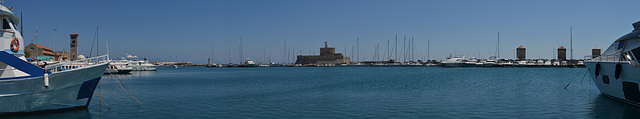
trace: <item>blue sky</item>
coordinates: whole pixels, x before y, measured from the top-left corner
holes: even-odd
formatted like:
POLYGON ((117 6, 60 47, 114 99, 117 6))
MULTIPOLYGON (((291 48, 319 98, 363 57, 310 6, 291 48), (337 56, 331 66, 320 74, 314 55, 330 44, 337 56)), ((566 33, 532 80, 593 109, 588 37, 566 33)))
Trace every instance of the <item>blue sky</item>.
MULTIPOLYGON (((402 49, 402 37, 415 37, 414 59, 423 59, 427 46, 427 41, 430 40, 430 58, 438 60, 443 59, 451 55, 463 55, 475 57, 487 57, 495 55, 497 32, 500 32, 501 58, 513 59, 515 48, 521 45, 527 48, 527 58, 552 58, 554 49, 562 45, 569 48, 570 32, 569 28, 573 26, 573 38, 574 58, 582 58, 590 53, 590 49, 596 46, 606 49, 611 42, 632 30, 631 24, 640 20, 640 16, 635 12, 640 1, 606 1, 552 0, 528 1, 496 0, 481 1, 473 0, 396 0, 392 1, 364 0, 273 0, 269 1, 259 0, 208 1, 192 0, 179 1, 145 0, 126 1, 110 0, 90 0, 20 1, 6 0, 4 6, 14 7, 13 12, 18 15, 23 12, 25 42, 30 43, 38 26, 39 34, 38 43, 53 48, 54 29, 58 29, 55 33, 56 50, 69 49, 69 33, 79 33, 80 54, 89 55, 96 31, 96 27, 100 26, 100 54, 107 54, 105 40, 109 45, 109 52, 113 58, 123 57, 127 53, 157 61, 187 61, 203 64, 211 54, 211 47, 215 50, 215 63, 229 63, 230 49, 233 49, 233 62, 240 62, 240 38, 243 38, 243 56, 258 61, 265 61, 263 52, 275 62, 283 62, 284 49, 283 44, 286 39, 287 48, 304 55, 318 53, 324 42, 329 42, 329 47, 335 47, 337 52, 352 56, 351 48, 356 46, 356 39, 360 38, 360 60, 369 60, 373 58, 375 45, 380 43, 380 54, 384 53, 388 39, 393 45, 395 34, 399 36, 399 49, 402 49)), ((352 60, 358 59, 355 55, 352 60)))

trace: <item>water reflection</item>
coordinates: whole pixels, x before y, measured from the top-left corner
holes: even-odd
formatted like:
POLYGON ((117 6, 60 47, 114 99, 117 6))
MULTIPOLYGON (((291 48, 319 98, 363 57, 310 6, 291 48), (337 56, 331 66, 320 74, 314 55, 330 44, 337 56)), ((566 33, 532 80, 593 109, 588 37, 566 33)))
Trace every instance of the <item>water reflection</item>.
POLYGON ((591 112, 588 114, 593 118, 616 118, 635 119, 639 119, 640 117, 640 108, 638 107, 633 106, 617 100, 613 99, 602 94, 599 94, 591 103, 591 112))
POLYGON ((129 79, 135 77, 147 77, 156 75, 156 71, 133 71, 128 74, 107 74, 103 75, 103 77, 112 78, 115 76, 116 77, 123 79, 129 79))
POLYGON ((84 119, 91 118, 91 115, 87 109, 83 109, 83 110, 70 111, 56 112, 51 112, 32 114, 21 115, 5 116, 0 116, 0 118, 9 118, 28 119, 84 119))

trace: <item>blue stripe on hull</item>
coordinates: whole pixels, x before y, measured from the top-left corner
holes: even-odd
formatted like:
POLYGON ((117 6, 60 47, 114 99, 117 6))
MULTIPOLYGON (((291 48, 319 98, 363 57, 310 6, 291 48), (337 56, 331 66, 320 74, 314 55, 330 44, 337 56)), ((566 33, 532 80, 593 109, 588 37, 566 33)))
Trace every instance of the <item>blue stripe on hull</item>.
POLYGON ((95 89, 97 86, 101 78, 102 77, 98 77, 84 82, 83 83, 79 90, 76 100, 87 98, 89 98, 86 103, 85 106, 88 106, 90 103, 91 99, 93 96, 95 89))
MULTIPOLYGON (((41 68, 29 63, 14 56, 8 53, 3 51, 4 52, 0 52, 0 62, 2 62, 13 67, 22 71, 30 75, 30 77, 39 77, 44 75, 45 71, 41 68)), ((0 79, 1 80, 9 80, 7 79, 0 79)))

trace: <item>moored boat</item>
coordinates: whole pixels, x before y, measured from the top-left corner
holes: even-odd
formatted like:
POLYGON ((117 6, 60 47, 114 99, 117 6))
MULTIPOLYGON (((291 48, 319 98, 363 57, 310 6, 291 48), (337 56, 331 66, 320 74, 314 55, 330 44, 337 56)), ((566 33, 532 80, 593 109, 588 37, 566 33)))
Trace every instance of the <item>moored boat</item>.
POLYGON ((463 57, 455 57, 453 58, 449 58, 444 61, 441 63, 443 67, 459 67, 463 65, 464 59, 463 57))
POLYGON ((57 64, 48 65, 41 67, 28 63, 25 57, 24 40, 19 31, 15 29, 19 20, 9 9, 4 6, 0 5, 0 18, 3 25, 0 31, 0 50, 0 82, 0 111, 0 115, 15 114, 21 114, 37 112, 68 110, 87 109, 93 96, 93 93, 96 87, 109 63, 104 61, 106 56, 93 57, 88 59, 65 62, 61 62, 57 64))
POLYGON ((252 61, 252 60, 247 58, 243 63, 238 66, 239 67, 258 67, 258 65, 252 61))
POLYGON ((633 24, 634 29, 632 32, 625 35, 613 42, 607 50, 600 56, 590 60, 585 60, 584 63, 589 70, 588 71, 592 80, 601 93, 607 96, 636 106, 640 106, 640 88, 638 84, 640 81, 640 58, 640 21, 633 24))
POLYGON ((125 61, 124 59, 120 62, 127 62, 127 66, 132 68, 134 72, 135 71, 155 71, 157 70, 156 66, 158 66, 151 63, 148 60, 147 61, 145 57, 144 60, 135 60, 134 58, 137 58, 137 56, 133 56, 133 55, 126 54, 127 59, 125 61), (132 60, 133 58, 134 60, 132 60))
POLYGON ((134 68, 127 66, 128 62, 114 61, 109 61, 110 63, 106 70, 105 70, 104 74, 128 74, 135 69, 132 69, 134 68))

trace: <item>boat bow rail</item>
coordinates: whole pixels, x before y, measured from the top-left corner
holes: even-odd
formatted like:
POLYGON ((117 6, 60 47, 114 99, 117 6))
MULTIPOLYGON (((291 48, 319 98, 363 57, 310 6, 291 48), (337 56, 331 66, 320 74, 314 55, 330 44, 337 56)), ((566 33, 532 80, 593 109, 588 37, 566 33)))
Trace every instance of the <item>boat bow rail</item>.
POLYGON ((102 63, 108 63, 108 55, 109 54, 90 58, 79 60, 73 61, 61 62, 57 64, 49 65, 46 66, 45 69, 46 70, 51 73, 68 70, 80 68, 90 66, 96 65, 102 63))

